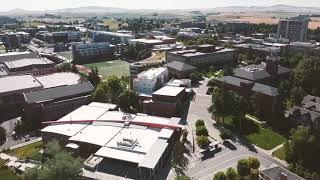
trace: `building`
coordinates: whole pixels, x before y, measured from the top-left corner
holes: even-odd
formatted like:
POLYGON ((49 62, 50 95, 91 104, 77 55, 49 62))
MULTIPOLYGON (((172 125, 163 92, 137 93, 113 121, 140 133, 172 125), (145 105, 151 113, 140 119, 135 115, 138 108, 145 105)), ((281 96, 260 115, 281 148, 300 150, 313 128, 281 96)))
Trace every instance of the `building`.
POLYGON ((184 104, 186 100, 186 94, 185 87, 171 86, 165 86, 160 89, 152 93, 152 99, 143 101, 143 112, 147 114, 152 115, 164 117, 179 117, 181 114, 182 109, 184 104))
POLYGON ((194 49, 190 49, 186 50, 176 51, 167 52, 166 54, 166 58, 167 62, 179 61, 197 67, 215 65, 222 65, 234 62, 235 58, 236 60, 236 54, 237 56, 236 50, 227 48, 217 47, 216 47, 212 45, 201 45, 194 49))
POLYGON ((61 145, 80 154, 83 158, 87 159, 84 163, 84 167, 82 175, 91 179, 119 179, 123 178, 130 179, 158 179, 157 176, 167 162, 173 145, 182 127, 178 124, 181 118, 163 118, 141 114, 129 114, 118 111, 110 111, 110 104, 95 103, 94 104, 84 105, 55 122, 49 122, 50 125, 41 130, 44 143, 50 142, 54 139, 58 140, 61 145))
POLYGON ((9 61, 13 61, 23 59, 27 59, 38 58, 41 56, 38 53, 30 51, 26 51, 22 52, 10 52, 2 54, 0 54, 0 64, 3 64, 6 60, 7 62, 9 61))
POLYGON ((290 171, 275 164, 272 164, 271 166, 265 167, 260 170, 259 176, 259 180, 305 180, 305 179, 291 172, 290 171))
POLYGON ((4 44, 7 50, 8 49, 16 49, 20 47, 24 44, 26 44, 30 42, 31 40, 30 34, 25 32, 17 32, 13 33, 6 33, 3 38, 4 44))
POLYGON ((118 33, 102 31, 91 31, 90 33, 94 42, 107 42, 114 45, 119 44, 129 44, 129 41, 135 38, 134 37, 134 36, 130 34, 118 33))
POLYGON ((244 79, 269 85, 273 85, 276 86, 279 82, 280 81, 288 78, 291 71, 291 70, 278 64, 279 60, 275 57, 267 57, 266 62, 262 62, 261 64, 254 64, 242 67, 237 68, 233 70, 233 76, 244 79))
POLYGON ((90 82, 85 81, 77 84, 71 85, 61 86, 33 91, 24 93, 23 94, 26 103, 24 106, 24 116, 29 122, 34 121, 34 114, 40 115, 40 121, 47 121, 60 119, 60 118, 78 108, 83 105, 91 103, 91 94, 94 90, 94 88, 90 82))
POLYGON ((7 70, 8 75, 21 74, 31 74, 35 75, 35 76, 48 74, 56 72, 55 71, 55 63, 45 58, 25 58, 27 59, 23 59, 12 61, 6 61, 3 63, 5 66, 7 70))
POLYGON ((273 46, 268 46, 263 44, 259 44, 247 43, 245 44, 236 44, 232 46, 240 51, 239 52, 239 53, 248 54, 254 55, 254 56, 262 58, 266 58, 266 57, 271 55, 272 54, 278 56, 276 55, 280 55, 282 49, 281 47, 273 46))
POLYGON ((301 53, 303 54, 307 54, 313 56, 320 56, 320 45, 316 43, 310 42, 293 42, 288 45, 285 53, 289 55, 293 55, 301 53))
POLYGON ((282 19, 279 21, 278 28, 278 38, 284 38, 288 39, 293 42, 298 41, 303 42, 301 41, 306 41, 307 34, 308 30, 308 26, 310 19, 304 16, 297 16, 299 17, 295 17, 286 19, 282 19))
POLYGON ((160 88, 167 82, 168 78, 168 69, 163 67, 158 67, 160 68, 152 68, 146 71, 144 71, 137 75, 138 76, 134 79, 133 80, 133 90, 134 90, 142 96, 151 96, 153 92, 159 89, 160 88))
POLYGON ((65 31, 61 32, 52 32, 53 40, 56 43, 62 43, 75 42, 79 42, 81 41, 81 37, 82 33, 81 32, 73 31, 65 31))
POLYGON ((315 129, 320 129, 320 97, 310 96, 312 95, 308 95, 303 98, 303 99, 301 103, 301 106, 295 106, 287 111, 286 113, 286 117, 287 117, 297 126, 301 126, 301 125, 309 127, 315 129))
POLYGON ((109 43, 105 42, 100 42, 102 43, 96 43, 82 44, 72 45, 73 61, 76 64, 83 64, 95 62, 100 61, 105 61, 114 57, 114 46, 109 43))
POLYGON ((191 74, 197 70, 197 68, 193 66, 183 62, 177 61, 173 61, 167 64, 166 63, 166 68, 167 66, 169 72, 169 76, 172 78, 179 78, 179 79, 188 77, 191 74))
POLYGON ((259 115, 264 119, 270 121, 277 120, 279 107, 279 93, 277 88, 263 84, 232 76, 225 76, 223 77, 214 79, 215 85, 233 91, 241 96, 249 98, 250 97, 254 94, 256 95, 254 100, 255 102, 256 109, 259 110, 259 115))

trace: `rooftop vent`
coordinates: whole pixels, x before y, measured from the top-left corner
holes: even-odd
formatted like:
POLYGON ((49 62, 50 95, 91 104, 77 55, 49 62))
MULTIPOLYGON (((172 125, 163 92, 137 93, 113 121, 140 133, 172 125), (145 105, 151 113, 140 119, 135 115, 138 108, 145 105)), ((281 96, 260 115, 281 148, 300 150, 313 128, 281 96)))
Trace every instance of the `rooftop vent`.
POLYGON ((123 138, 123 139, 117 142, 117 146, 118 148, 127 149, 134 149, 134 147, 138 144, 138 140, 136 139, 127 138, 123 138))

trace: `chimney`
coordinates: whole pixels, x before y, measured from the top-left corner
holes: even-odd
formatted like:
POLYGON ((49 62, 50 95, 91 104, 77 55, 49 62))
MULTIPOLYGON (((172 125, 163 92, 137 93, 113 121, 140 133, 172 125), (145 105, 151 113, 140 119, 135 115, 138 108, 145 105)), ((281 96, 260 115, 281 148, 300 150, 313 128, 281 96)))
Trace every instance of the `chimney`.
POLYGON ((287 174, 286 174, 282 172, 280 174, 280 180, 287 180, 287 174))
POLYGON ((273 56, 269 57, 267 57, 266 60, 266 70, 269 74, 273 76, 277 76, 278 74, 278 65, 277 58, 273 56))

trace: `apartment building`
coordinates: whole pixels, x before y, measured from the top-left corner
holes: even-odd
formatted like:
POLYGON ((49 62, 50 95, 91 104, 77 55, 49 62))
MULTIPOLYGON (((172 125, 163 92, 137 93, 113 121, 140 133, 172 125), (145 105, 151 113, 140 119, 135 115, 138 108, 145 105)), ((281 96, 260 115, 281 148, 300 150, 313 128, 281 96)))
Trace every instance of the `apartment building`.
POLYGON ((117 33, 104 31, 92 31, 91 30, 90 35, 94 42, 107 42, 114 45, 121 44, 129 44, 129 41, 135 38, 134 37, 134 36, 130 34, 121 33, 117 33))
POLYGON ((102 43, 98 43, 80 44, 72 45, 73 61, 76 64, 82 64, 95 62, 100 61, 105 61, 109 59, 112 59, 114 55, 114 45, 109 44, 111 43, 104 42, 100 42, 102 43))
POLYGON ((297 16, 299 17, 295 17, 286 19, 282 19, 279 21, 278 28, 278 38, 284 38, 289 39, 289 40, 294 42, 297 41, 306 41, 308 26, 310 19, 304 16, 297 16))
POLYGON ((137 75, 138 76, 134 79, 133 80, 133 90, 134 90, 142 96, 151 96, 153 92, 159 89, 160 88, 167 82, 168 78, 168 69, 163 67, 158 67, 160 68, 152 68, 146 71, 144 71, 137 75))

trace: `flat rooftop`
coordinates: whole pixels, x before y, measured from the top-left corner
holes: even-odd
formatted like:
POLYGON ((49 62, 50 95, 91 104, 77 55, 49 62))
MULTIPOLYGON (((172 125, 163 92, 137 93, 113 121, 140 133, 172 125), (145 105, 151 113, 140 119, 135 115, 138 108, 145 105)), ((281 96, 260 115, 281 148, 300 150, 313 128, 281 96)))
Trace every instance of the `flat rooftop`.
POLYGON ((55 63, 50 60, 45 58, 24 58, 26 59, 22 59, 13 61, 5 61, 4 63, 7 67, 9 69, 13 69, 25 67, 35 65, 52 65, 55 63))
POLYGON ((49 88, 61 86, 67 85, 71 85, 78 84, 80 80, 80 76, 74 73, 67 72, 64 72, 60 73, 56 73, 43 76, 39 76, 35 78, 42 84, 44 88, 49 88))
POLYGON ((165 86, 163 87, 155 92, 154 91, 153 95, 168 96, 174 97, 178 95, 182 92, 185 91, 185 88, 183 87, 167 86, 165 86))
POLYGON ((167 141, 172 135, 174 130, 163 127, 153 127, 148 124, 155 123, 161 125, 174 125, 179 126, 175 118, 171 119, 145 115, 143 114, 129 114, 118 111, 110 111, 99 103, 99 108, 96 103, 83 106, 57 121, 73 121, 69 123, 59 124, 54 124, 46 127, 41 130, 42 132, 46 132, 68 136, 71 142, 76 143, 86 143, 98 146, 100 149, 94 155, 108 159, 119 160, 122 162, 130 162, 138 165, 138 166, 152 169, 155 167, 168 145, 167 141), (91 123, 74 122, 77 120, 96 120, 95 122, 91 123))
POLYGON ((144 71, 137 75, 137 78, 140 79, 152 79, 159 76, 160 75, 166 71, 167 71, 167 68, 163 67, 158 67, 160 68, 152 68, 146 71, 144 71))
POLYGON ((6 96, 7 95, 11 95, 26 92, 33 90, 43 89, 43 85, 36 79, 31 75, 19 75, 17 76, 9 76, 1 77, 0 80, 0 85, 1 83, 0 90, 0 96, 2 95, 6 96))

